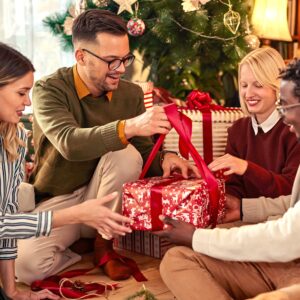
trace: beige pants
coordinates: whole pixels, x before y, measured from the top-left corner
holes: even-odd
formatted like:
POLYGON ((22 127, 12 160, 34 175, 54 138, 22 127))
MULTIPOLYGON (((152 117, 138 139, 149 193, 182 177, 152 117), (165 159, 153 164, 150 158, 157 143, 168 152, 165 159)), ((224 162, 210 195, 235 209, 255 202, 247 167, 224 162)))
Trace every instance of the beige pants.
MULTIPOLYGON (((95 236, 95 230, 79 224, 65 226, 53 229, 49 237, 45 237, 33 238, 25 240, 19 240, 18 245, 18 257, 16 261, 16 274, 18 281, 29 284, 35 280, 42 279, 59 272, 73 264, 79 261, 82 258, 67 248, 81 237, 90 237, 95 236)), ((101 158, 92 178, 88 186, 83 187, 75 191, 71 194, 58 196, 41 203, 35 208, 33 212, 44 210, 56 210, 69 207, 75 205, 92 198, 100 198, 114 191, 118 191, 120 196, 117 201, 105 204, 114 211, 120 212, 121 208, 121 196, 122 186, 124 182, 132 181, 138 178, 142 168, 142 158, 136 149, 129 144, 126 149, 108 153, 101 158)))
POLYGON ((164 257, 160 267, 161 276, 171 292, 175 295, 177 300, 226 300, 233 299, 237 300, 250 298, 255 296, 260 293, 271 291, 280 288, 289 286, 296 283, 300 283, 300 261, 295 261, 287 263, 260 263, 234 262, 218 260, 195 252, 191 249, 186 247, 174 247, 169 250, 164 257))

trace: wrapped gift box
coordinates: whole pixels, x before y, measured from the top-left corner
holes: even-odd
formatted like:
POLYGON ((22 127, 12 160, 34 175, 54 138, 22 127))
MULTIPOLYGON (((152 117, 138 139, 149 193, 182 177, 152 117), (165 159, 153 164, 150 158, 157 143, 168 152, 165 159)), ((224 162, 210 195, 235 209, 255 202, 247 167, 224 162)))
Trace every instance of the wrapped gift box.
POLYGON ((148 231, 143 231, 135 230, 130 234, 125 235, 127 236, 121 236, 115 239, 114 240, 114 245, 119 248, 150 256, 156 258, 162 258, 165 253, 169 248, 173 246, 172 244, 155 235, 148 231))
MULTIPOLYGON (((134 222, 132 228, 138 230, 158 230, 162 228, 162 222, 157 218, 161 214, 190 223, 199 228, 204 228, 210 225, 212 221, 210 211, 210 199, 208 191, 207 184, 204 180, 195 178, 191 179, 183 179, 182 177, 175 176, 167 178, 154 177, 143 179, 123 185, 123 196, 122 207, 123 215, 130 217, 134 222)), ((220 221, 224 215, 225 203, 225 194, 224 181, 221 179, 217 179, 218 186, 220 194, 218 212, 218 220, 220 221)))
MULTIPOLYGON (((227 110, 211 110, 211 126, 212 146, 213 147, 209 146, 210 155, 204 152, 204 143, 209 143, 209 141, 204 139, 203 128, 203 114, 200 110, 196 110, 181 108, 180 111, 189 117, 192 121, 192 135, 191 139, 192 143, 200 154, 204 159, 209 164, 211 159, 207 159, 207 156, 211 157, 214 159, 221 156, 225 154, 225 150, 227 141, 227 130, 233 123, 235 121, 244 116, 242 110, 238 108, 231 108, 227 110)), ((172 129, 165 138, 163 146, 164 149, 175 151, 179 151, 178 143, 179 137, 175 129, 172 129)))

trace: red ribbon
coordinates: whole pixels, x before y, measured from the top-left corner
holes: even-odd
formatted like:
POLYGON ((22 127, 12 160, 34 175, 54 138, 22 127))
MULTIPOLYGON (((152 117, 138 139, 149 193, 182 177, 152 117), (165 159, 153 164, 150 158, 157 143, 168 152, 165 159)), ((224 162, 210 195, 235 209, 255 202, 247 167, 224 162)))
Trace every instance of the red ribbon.
MULTIPOLYGON (((175 104, 170 104, 165 106, 164 105, 165 112, 171 125, 175 128, 181 139, 185 149, 192 157, 201 174, 202 178, 206 181, 209 195, 210 199, 210 207, 209 209, 211 218, 210 218, 212 227, 216 226, 219 207, 219 203, 220 195, 217 182, 214 176, 208 168, 204 161, 199 154, 195 148, 192 144, 189 136, 188 135, 187 126, 192 122, 186 122, 188 117, 178 111, 175 104)), ((165 137, 165 135, 160 135, 159 139, 154 146, 143 169, 142 173, 140 178, 143 179, 149 168, 165 137)), ((156 215, 160 213, 158 210, 154 214, 156 215)))
MULTIPOLYGON (((47 289, 55 294, 60 295, 60 290, 65 297, 73 299, 78 299, 84 296, 85 299, 95 297, 95 294, 103 294, 107 290, 111 290, 117 288, 117 283, 114 283, 106 285, 98 283, 84 283, 80 281, 79 284, 68 282, 64 283, 64 285, 60 288, 60 280, 67 278, 72 278, 78 276, 84 275, 95 268, 90 268, 88 269, 77 269, 66 272, 59 275, 54 275, 47 278, 43 280, 38 280, 34 281, 31 285, 31 289, 34 291, 38 291, 43 289, 47 289), (87 294, 92 291, 94 291, 92 295, 87 294)), ((121 261, 128 266, 131 270, 131 274, 138 282, 147 281, 146 277, 142 273, 139 269, 135 261, 127 257, 121 255, 113 251, 105 253, 101 259, 97 267, 100 267, 104 265, 110 260, 117 260, 121 261)))
POLYGON ((203 120, 202 124, 203 140, 203 148, 204 160, 208 165, 213 159, 213 153, 212 130, 212 125, 211 110, 227 110, 223 106, 217 105, 212 103, 212 100, 209 93, 202 92, 198 90, 193 90, 187 97, 186 101, 188 109, 198 110, 202 112, 203 120))

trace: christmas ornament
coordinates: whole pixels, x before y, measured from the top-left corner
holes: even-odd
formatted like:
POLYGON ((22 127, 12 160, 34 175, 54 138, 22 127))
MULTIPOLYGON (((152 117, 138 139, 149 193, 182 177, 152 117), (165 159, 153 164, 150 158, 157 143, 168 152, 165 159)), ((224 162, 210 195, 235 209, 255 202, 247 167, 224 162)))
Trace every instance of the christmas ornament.
POLYGON ((256 50, 255 49, 259 48, 260 44, 260 40, 259 39, 256 35, 252 34, 249 34, 244 37, 245 42, 246 40, 247 46, 248 48, 252 50, 256 50))
POLYGON ((75 16, 77 16, 82 13, 82 12, 86 10, 87 6, 86 0, 77 0, 75 3, 75 16))
POLYGON ((137 1, 135 4, 135 10, 134 17, 129 20, 127 24, 127 29, 129 34, 136 37, 136 36, 140 36, 144 33, 145 29, 145 24, 142 19, 138 18, 138 9, 139 5, 137 1))
POLYGON ((119 9, 117 13, 118 14, 119 14, 124 11, 128 11, 129 13, 133 14, 133 12, 131 6, 133 4, 138 0, 112 0, 115 2, 118 4, 119 4, 119 9))
POLYGON ((70 16, 68 16, 66 17, 63 25, 64 29, 64 33, 67 35, 72 35, 72 28, 74 20, 77 15, 76 14, 76 10, 74 5, 71 5, 68 11, 70 16))
POLYGON ((246 17, 246 32, 245 30, 246 36, 245 35, 244 39, 246 42, 247 46, 250 50, 254 50, 260 47, 260 41, 258 37, 251 32, 248 20, 248 17, 246 17))
POLYGON ((182 4, 184 12, 189 12, 194 11, 199 9, 200 4, 204 5, 205 4, 211 0, 183 0, 182 4))
POLYGON ((228 12, 224 14, 223 21, 224 25, 231 33, 236 34, 240 24, 240 15, 239 13, 232 10, 232 6, 229 0, 229 4, 226 4, 229 8, 228 12))
POLYGON ((133 36, 140 36, 144 33, 145 29, 145 24, 142 19, 137 18, 133 17, 135 18, 130 19, 127 24, 128 33, 133 36))
POLYGON ((98 7, 104 7, 108 6, 109 0, 92 0, 93 4, 94 4, 98 7))

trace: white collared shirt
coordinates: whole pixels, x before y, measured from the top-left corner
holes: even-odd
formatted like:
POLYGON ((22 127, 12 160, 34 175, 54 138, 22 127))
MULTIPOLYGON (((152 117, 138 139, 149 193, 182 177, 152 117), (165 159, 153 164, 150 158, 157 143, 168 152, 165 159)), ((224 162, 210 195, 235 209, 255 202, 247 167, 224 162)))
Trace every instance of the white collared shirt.
POLYGON ((255 134, 256 136, 258 132, 258 128, 261 128, 263 131, 265 133, 271 130, 281 118, 279 113, 276 108, 274 110, 272 113, 263 123, 259 124, 257 122, 254 116, 251 116, 251 118, 252 126, 255 134))

